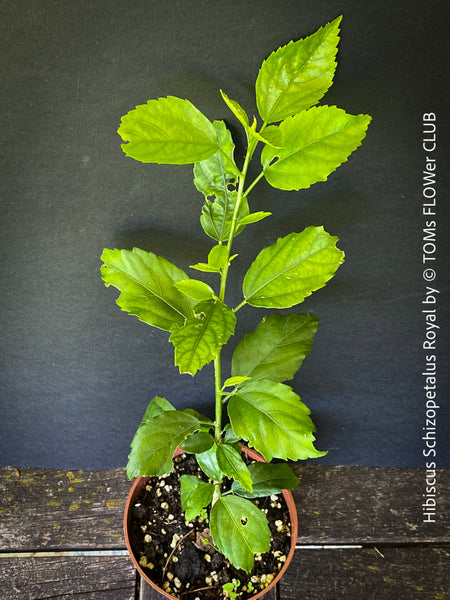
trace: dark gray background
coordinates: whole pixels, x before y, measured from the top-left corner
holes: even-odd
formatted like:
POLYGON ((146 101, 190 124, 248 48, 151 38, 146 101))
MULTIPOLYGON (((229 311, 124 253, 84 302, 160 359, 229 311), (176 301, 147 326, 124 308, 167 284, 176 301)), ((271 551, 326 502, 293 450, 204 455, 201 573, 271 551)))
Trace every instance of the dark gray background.
MULTIPOLYGON (((261 61, 278 46, 307 35, 340 14, 344 14, 336 82, 322 102, 337 105, 352 113, 370 112, 374 119, 364 144, 328 181, 301 192, 280 192, 262 181, 253 193, 252 210, 272 210, 274 216, 250 227, 235 241, 238 254, 229 287, 230 304, 240 302, 240 278, 259 250, 282 236, 315 223, 339 238, 347 260, 331 283, 305 301, 299 310, 317 313, 322 321, 312 353, 293 382, 296 390, 310 407, 318 429, 318 448, 330 450, 322 463, 388 466, 423 466, 421 434, 425 423, 422 343, 425 327, 420 305, 424 294, 421 258, 422 112, 438 113, 439 264, 435 285, 439 290, 439 385, 440 399, 438 465, 449 467, 448 334, 448 140, 449 55, 447 2, 226 1, 24 0, 16 2, 0 2, 2 99, 1 104, 2 321, 0 464, 94 468, 125 465, 129 442, 151 397, 162 394, 179 407, 191 406, 211 415, 212 369, 209 365, 195 378, 177 375, 167 334, 150 328, 117 309, 115 290, 105 288, 98 274, 102 247, 143 248, 161 254, 182 268, 205 259, 211 243, 198 224, 203 199, 192 184, 192 167, 142 165, 123 156, 116 131, 122 115, 149 98, 170 95, 188 98, 211 119, 226 119, 236 140, 238 163, 243 156, 243 136, 218 94, 220 87, 252 113, 256 112, 253 87, 261 61)), ((242 308, 235 338, 252 329, 267 311, 242 308)), ((224 354, 226 375, 234 341, 224 354)))

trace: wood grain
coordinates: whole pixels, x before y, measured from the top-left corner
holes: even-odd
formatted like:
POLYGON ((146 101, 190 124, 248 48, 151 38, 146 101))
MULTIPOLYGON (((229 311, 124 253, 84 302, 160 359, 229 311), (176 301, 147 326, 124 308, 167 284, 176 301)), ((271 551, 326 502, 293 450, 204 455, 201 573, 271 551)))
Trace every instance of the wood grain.
POLYGON ((381 468, 344 466, 302 465, 294 467, 301 484, 293 492, 298 512, 299 526, 298 544, 353 544, 366 543, 377 544, 385 542, 400 544, 415 542, 450 542, 450 470, 438 470, 437 475, 437 523, 423 524, 422 505, 425 489, 425 471, 420 469, 381 468))
POLYGON ((61 471, 49 469, 30 469, 0 468, 0 550, 68 549, 85 548, 125 548, 122 525, 123 513, 126 497, 131 486, 126 477, 124 469, 101 471, 61 471))
POLYGON ((395 600, 448 600, 450 596, 449 578, 450 568, 450 547, 423 547, 418 545, 405 547, 348 549, 323 550, 298 550, 288 570, 280 583, 281 600, 395 600))
POLYGON ((64 557, 44 558, 40 557, 32 558, 0 558, 0 600, 41 600, 45 599, 60 600, 73 600, 77 598, 81 600, 134 600, 136 579, 133 564, 126 555, 117 557, 64 557))

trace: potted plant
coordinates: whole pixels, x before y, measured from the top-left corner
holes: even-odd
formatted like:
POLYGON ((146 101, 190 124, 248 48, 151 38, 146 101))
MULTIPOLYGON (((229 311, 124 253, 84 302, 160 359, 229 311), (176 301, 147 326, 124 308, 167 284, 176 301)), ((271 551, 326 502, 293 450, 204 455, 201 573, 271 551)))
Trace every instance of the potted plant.
POLYGON ((242 300, 236 307, 226 305, 228 272, 235 258, 232 245, 236 236, 272 213, 250 209, 249 196, 261 178, 280 190, 299 190, 326 179, 361 144, 370 120, 369 115, 350 115, 337 106, 316 105, 333 82, 341 16, 308 37, 279 48, 263 62, 256 81, 256 99, 260 120, 249 118, 242 106, 221 91, 223 100, 245 131, 248 146, 242 166, 235 163, 233 139, 223 120, 211 122, 190 101, 171 96, 151 100, 125 114, 119 128, 124 154, 144 163, 194 164, 194 185, 205 196, 199 223, 213 244, 206 259, 190 268, 207 275, 209 283, 189 276, 166 259, 144 250, 103 250, 102 279, 120 290, 117 305, 147 324, 168 332, 180 373, 194 375, 208 363, 214 362, 214 421, 191 409, 177 410, 168 400, 156 396, 150 403, 131 444, 127 470, 130 479, 137 478, 127 506, 126 529, 133 513, 137 520, 133 535, 139 547, 130 547, 136 563, 146 579, 155 580, 164 594, 180 598, 246 598, 266 592, 286 566, 287 553, 292 555, 296 537, 293 503, 286 491, 299 483, 286 462, 322 456, 314 445, 314 426, 307 407, 286 382, 292 379, 310 350, 319 320, 314 314, 293 312, 269 314, 237 344, 228 376, 222 374, 221 350, 234 334, 238 313, 246 306, 285 310, 299 304, 314 291, 326 285, 344 259, 344 253, 336 247, 337 239, 318 225, 284 236, 260 251, 247 270, 242 285, 242 300), (255 563, 264 562, 276 533, 288 551, 272 549, 272 572, 255 576, 255 563), (286 512, 282 494, 291 506, 290 520, 275 519, 269 529, 268 519, 271 508, 286 512), (253 181, 247 182, 248 167, 260 146, 261 171, 253 181), (189 550, 190 572, 183 583, 177 555, 189 550), (175 510, 164 499, 167 492, 182 512, 178 532, 174 533, 175 510), (192 576, 200 561, 203 565, 202 584, 192 576), (241 450, 242 443, 255 449, 259 454, 241 450), (175 489, 181 497, 172 498, 175 489))

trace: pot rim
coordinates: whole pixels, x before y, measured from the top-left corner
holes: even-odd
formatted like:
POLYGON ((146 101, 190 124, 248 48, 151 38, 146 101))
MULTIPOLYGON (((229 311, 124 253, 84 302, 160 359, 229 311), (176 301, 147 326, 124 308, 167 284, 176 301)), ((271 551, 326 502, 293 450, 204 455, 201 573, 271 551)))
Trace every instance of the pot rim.
MULTIPOLYGON (((180 599, 165 591, 150 579, 141 566, 134 555, 129 537, 128 529, 131 519, 131 508, 138 494, 150 478, 138 476, 133 483, 126 502, 124 513, 124 529, 125 539, 128 551, 137 571, 143 579, 147 582, 158 592, 171 600, 178 600, 180 599)), ((298 535, 298 519, 296 507, 292 493, 287 490, 281 490, 289 512, 291 528, 290 534, 291 540, 290 550, 283 566, 269 585, 257 594, 247 600, 256 600, 262 597, 275 586, 284 574, 289 566, 294 554, 298 535)), ((261 462, 268 462, 259 453, 242 445, 242 451, 254 460, 261 462)), ((174 457, 185 453, 178 447, 174 454, 174 457)))

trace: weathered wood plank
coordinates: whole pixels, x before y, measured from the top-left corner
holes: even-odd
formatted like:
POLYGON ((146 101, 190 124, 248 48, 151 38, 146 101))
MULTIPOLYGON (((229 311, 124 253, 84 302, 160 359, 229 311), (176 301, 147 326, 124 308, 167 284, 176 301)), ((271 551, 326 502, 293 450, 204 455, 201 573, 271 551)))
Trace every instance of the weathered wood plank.
MULTIPOLYGON (((140 588, 139 600, 164 600, 167 598, 159 593, 146 582, 141 579, 140 588)), ((264 596, 264 600, 278 600, 277 589, 273 588, 264 596)))
POLYGON ((104 548, 124 548, 122 521, 126 497, 131 486, 126 477, 124 469, 101 471, 66 471, 47 469, 30 469, 0 468, 0 550, 18 549, 23 550, 45 549, 104 548))
POLYGON ((38 600, 51 598, 53 600, 72 600, 76 598, 84 600, 134 600, 136 581, 134 566, 127 556, 101 557, 5 558, 0 557, 0 600, 38 600))
POLYGON ((370 543, 377 544, 385 541, 397 544, 414 542, 450 542, 450 470, 437 470, 437 523, 423 523, 422 504, 425 491, 425 469, 381 468, 346 466, 331 467, 320 465, 301 465, 294 467, 301 483, 293 493, 298 510, 299 524, 299 544, 333 544, 340 543, 349 544, 370 543))
MULTIPOLYGON (((425 485, 425 471, 418 469, 372 468, 362 467, 331 467, 320 465, 300 465, 295 468, 301 483, 294 493, 299 515, 299 544, 371 543, 378 544, 387 541, 392 543, 429 542, 450 542, 450 470, 438 471, 437 524, 422 524, 422 502, 425 485)), ((23 469, 19 472, 13 468, 0 468, 0 550, 14 550, 96 548, 123 548, 122 521, 123 508, 130 486, 123 469, 100 471, 62 471, 47 469, 23 469)))
POLYGON ((282 600, 298 600, 302 598, 309 600, 393 600, 447 600, 450 596, 450 548, 432 546, 424 547, 416 545, 407 547, 392 547, 376 549, 297 550, 292 563, 280 583, 280 596, 282 600))

